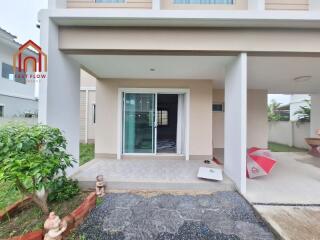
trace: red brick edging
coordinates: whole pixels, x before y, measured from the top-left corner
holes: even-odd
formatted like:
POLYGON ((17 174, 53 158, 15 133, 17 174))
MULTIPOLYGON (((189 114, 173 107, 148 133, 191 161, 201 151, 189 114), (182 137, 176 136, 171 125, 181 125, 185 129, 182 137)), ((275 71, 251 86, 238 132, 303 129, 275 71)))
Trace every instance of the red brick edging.
MULTIPOLYGON (((86 198, 75 210, 65 217, 62 219, 67 222, 68 226, 67 230, 64 232, 63 236, 64 238, 68 236, 68 234, 83 222, 85 218, 96 205, 96 201, 97 197, 95 192, 91 192, 86 198)), ((42 240, 44 236, 45 233, 43 229, 35 231, 31 232, 30 232, 24 235, 7 239, 8 240, 42 240)), ((10 214, 9 215, 18 210, 17 208, 21 209, 21 206, 26 206, 27 203, 30 203, 30 198, 26 198, 7 208, 8 209, 6 210, 11 209, 9 213, 9 211, 4 211, 6 212, 0 214, 0 220, 8 214, 10 214)))
POLYGON ((0 221, 8 217, 14 216, 13 215, 20 211, 24 208, 30 203, 31 203, 31 199, 30 197, 26 197, 21 200, 20 200, 6 208, 4 211, 0 211, 0 221))

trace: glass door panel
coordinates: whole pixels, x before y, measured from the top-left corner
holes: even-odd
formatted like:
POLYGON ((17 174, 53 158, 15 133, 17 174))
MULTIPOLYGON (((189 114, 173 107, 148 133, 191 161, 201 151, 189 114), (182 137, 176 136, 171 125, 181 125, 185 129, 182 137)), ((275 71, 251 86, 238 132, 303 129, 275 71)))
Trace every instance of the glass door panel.
POLYGON ((123 153, 155 153, 154 143, 155 135, 155 128, 154 124, 155 120, 155 94, 143 93, 124 93, 124 104, 123 108, 124 112, 123 117, 123 153))

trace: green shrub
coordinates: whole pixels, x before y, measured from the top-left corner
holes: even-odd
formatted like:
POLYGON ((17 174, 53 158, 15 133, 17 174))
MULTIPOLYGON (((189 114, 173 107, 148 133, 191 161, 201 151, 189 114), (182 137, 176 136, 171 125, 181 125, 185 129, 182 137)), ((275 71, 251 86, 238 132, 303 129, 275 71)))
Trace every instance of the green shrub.
POLYGON ((71 199, 72 198, 80 193, 80 189, 78 185, 78 182, 74 180, 66 178, 67 177, 64 176, 57 178, 52 184, 50 188, 50 192, 48 196, 48 201, 51 202, 60 202, 71 199))
POLYGON ((21 123, 10 123, 0 127, 0 182, 6 182, 13 183, 15 188, 17 188, 23 195, 30 196, 35 203, 40 207, 43 212, 47 214, 49 211, 47 203, 47 198, 51 187, 57 176, 65 176, 65 172, 67 168, 72 166, 73 159, 72 156, 66 153, 66 140, 58 128, 54 128, 44 125, 39 125, 31 126, 21 123))

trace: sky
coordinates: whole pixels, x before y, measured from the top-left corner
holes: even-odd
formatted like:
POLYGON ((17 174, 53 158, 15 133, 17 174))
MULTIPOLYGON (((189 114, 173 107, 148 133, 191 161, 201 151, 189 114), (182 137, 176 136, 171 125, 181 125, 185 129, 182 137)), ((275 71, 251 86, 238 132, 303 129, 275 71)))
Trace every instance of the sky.
POLYGON ((268 104, 270 104, 272 100, 276 100, 275 101, 282 104, 283 105, 289 104, 290 102, 290 96, 292 95, 276 94, 268 94, 268 104))
POLYGON ((37 18, 39 9, 47 8, 47 0, 2 0, 0 10, 0 27, 4 29, 14 35, 18 37, 16 40, 20 43, 24 43, 30 39, 39 44, 40 40, 40 30, 36 26, 38 22, 37 18))

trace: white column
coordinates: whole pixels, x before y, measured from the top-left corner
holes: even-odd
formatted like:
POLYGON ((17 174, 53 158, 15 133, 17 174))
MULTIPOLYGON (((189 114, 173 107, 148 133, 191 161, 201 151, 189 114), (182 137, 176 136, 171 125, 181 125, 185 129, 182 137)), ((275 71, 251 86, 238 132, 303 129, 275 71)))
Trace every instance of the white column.
POLYGON ((252 10, 261 11, 265 10, 265 0, 248 0, 248 10, 252 10))
POLYGON ((320 1, 318 0, 309 0, 309 10, 314 11, 320 11, 320 1))
POLYGON ((49 9, 53 9, 66 8, 67 6, 67 0, 48 0, 48 7, 49 9))
POLYGON ((161 0, 152 0, 152 10, 160 10, 161 8, 161 0))
POLYGON ((241 53, 228 68, 225 83, 225 127, 224 170, 227 176, 232 179, 241 193, 245 194, 246 190, 246 165, 247 131, 247 53, 241 53))
POLYGON ((310 136, 312 137, 320 137, 318 136, 317 136, 316 131, 318 129, 320 129, 320 94, 312 94, 311 97, 311 115, 310 132, 310 136))
MULTIPOLYGON (((48 80, 40 83, 39 104, 39 122, 45 124, 55 127, 60 128, 63 132, 68 142, 67 151, 74 156, 77 161, 79 160, 80 125, 80 65, 59 50, 59 32, 58 28, 48 17, 43 11, 40 16, 41 30, 41 46, 48 56, 48 80)), ((74 168, 68 170, 68 174, 72 174, 79 165, 78 161, 74 166, 74 168)))

